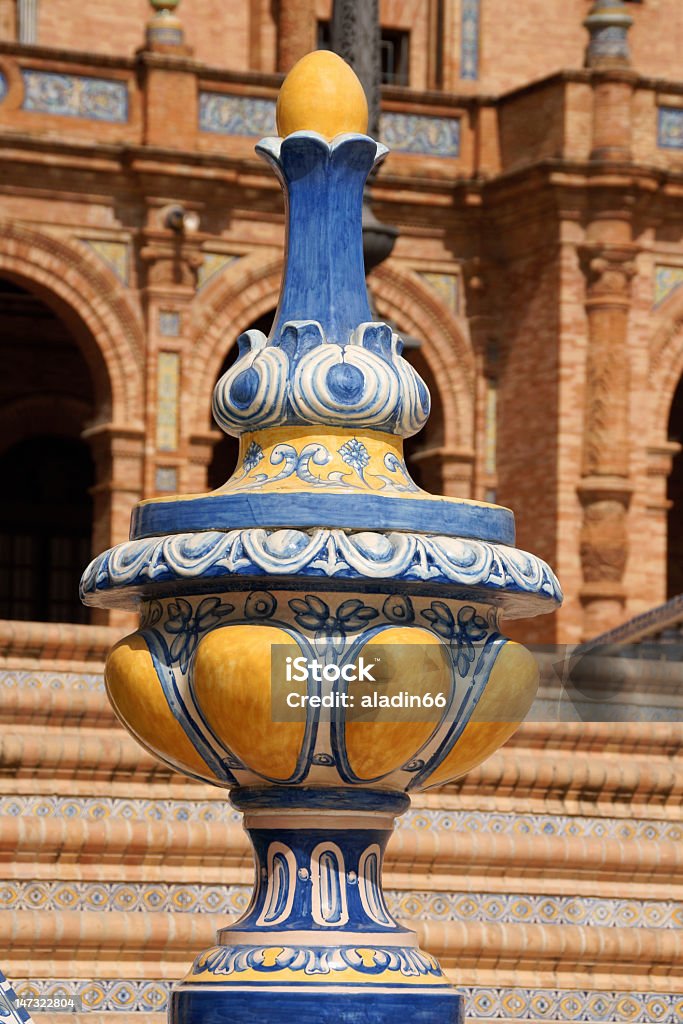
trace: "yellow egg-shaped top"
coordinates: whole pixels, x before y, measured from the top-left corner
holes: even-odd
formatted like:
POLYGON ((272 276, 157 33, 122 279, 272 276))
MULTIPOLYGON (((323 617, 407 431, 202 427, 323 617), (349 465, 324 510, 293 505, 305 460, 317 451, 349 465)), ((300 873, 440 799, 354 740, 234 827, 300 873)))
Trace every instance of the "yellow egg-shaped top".
POLYGON ((308 54, 299 60, 286 77, 277 99, 276 116, 278 135, 285 137, 299 130, 315 131, 329 140, 342 133, 354 132, 366 134, 368 126, 368 105, 362 85, 352 69, 340 56, 328 50, 320 50, 308 54))

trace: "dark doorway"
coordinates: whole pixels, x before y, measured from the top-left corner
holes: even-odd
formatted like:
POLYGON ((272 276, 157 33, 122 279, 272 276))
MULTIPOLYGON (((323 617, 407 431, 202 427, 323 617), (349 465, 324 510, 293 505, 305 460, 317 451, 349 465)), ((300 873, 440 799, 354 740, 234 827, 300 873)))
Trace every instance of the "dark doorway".
MULTIPOLYGON (((668 513, 667 592, 669 599, 683 592, 683 450, 674 459, 671 473, 668 480, 667 496, 671 504, 668 513)), ((672 404, 669 421, 669 439, 683 443, 683 379, 676 390, 672 404)))
POLYGON ((80 440, 55 436, 38 436, 18 442, 0 457, 0 478, 5 488, 6 499, 0 506, 0 618, 41 621, 86 622, 89 616, 78 595, 79 578, 90 558, 92 523, 92 502, 89 492, 94 483, 94 468, 87 445, 80 440))
POLYGON ((79 603, 78 581, 91 556, 93 504, 90 492, 95 482, 95 468, 87 445, 80 435, 94 417, 95 403, 92 382, 86 361, 67 327, 42 299, 13 281, 0 279, 0 359, 3 370, 0 380, 0 476, 3 486, 3 500, 0 504, 0 618, 42 621, 88 622, 88 611, 79 603))

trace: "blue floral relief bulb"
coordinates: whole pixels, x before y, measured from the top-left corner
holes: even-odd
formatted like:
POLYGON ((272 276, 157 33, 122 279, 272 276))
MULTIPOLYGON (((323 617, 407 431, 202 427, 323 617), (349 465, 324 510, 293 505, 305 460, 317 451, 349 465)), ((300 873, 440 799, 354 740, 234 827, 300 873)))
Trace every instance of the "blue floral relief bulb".
POLYGON ((292 1016, 318 1024, 392 1024, 403 1017, 425 1024, 460 1024, 463 1000, 431 954, 419 949, 415 934, 392 917, 381 890, 382 859, 396 816, 408 808, 410 794, 451 781, 485 759, 508 738, 526 714, 536 690, 538 667, 530 654, 501 633, 500 618, 551 612, 561 601, 560 585, 545 562, 514 547, 513 512, 491 504, 429 495, 414 484, 403 461, 403 439, 419 431, 429 414, 428 388, 401 354, 401 340, 387 324, 372 321, 363 274, 361 222, 363 184, 387 149, 364 133, 363 108, 351 69, 332 53, 305 57, 284 82, 278 109, 279 137, 264 139, 256 148, 281 180, 287 204, 287 260, 278 310, 270 337, 252 329, 239 339, 239 358, 215 386, 214 415, 222 429, 240 439, 240 460, 233 476, 214 493, 140 502, 133 511, 131 540, 97 557, 82 576, 83 600, 97 606, 140 607, 141 627, 111 650, 106 669, 107 693, 122 722, 147 750, 181 773, 227 788, 252 839, 257 867, 253 899, 242 918, 219 932, 215 946, 201 953, 171 997, 172 1024, 206 1024, 220 1020, 274 1024, 292 1016))

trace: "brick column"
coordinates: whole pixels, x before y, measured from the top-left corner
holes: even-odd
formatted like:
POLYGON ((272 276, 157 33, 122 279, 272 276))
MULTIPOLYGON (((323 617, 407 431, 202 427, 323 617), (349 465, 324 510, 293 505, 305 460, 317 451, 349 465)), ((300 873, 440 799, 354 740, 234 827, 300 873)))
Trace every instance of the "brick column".
POLYGON ((585 636, 590 637, 616 625, 623 619, 626 596, 623 579, 628 553, 627 515, 632 489, 630 477, 629 437, 630 363, 628 348, 628 320, 630 305, 630 281, 635 272, 636 247, 630 244, 592 243, 580 249, 587 284, 585 305, 588 321, 588 349, 584 406, 584 428, 581 482, 578 489, 583 511, 580 547, 583 581, 580 595, 584 611, 583 630, 585 636))
POLYGON ((199 239, 182 228, 164 230, 164 222, 175 215, 180 223, 182 207, 176 206, 149 211, 151 223, 161 221, 162 226, 148 228, 140 255, 145 277, 142 293, 147 326, 146 419, 147 442, 145 472, 145 494, 149 496, 186 490, 197 481, 188 479, 186 425, 193 421, 190 411, 185 409, 183 379, 188 370, 186 364, 191 304, 195 296, 197 272, 202 260, 199 239))
POLYGON ((314 0, 279 0, 278 10, 277 71, 287 72, 302 56, 316 48, 316 24, 314 0))
MULTIPOLYGON (((93 500, 93 527, 92 550, 98 552, 126 540, 129 532, 131 507, 143 497, 143 476, 145 437, 144 431, 124 424, 106 423, 91 427, 83 432, 83 438, 89 444, 95 465, 97 482, 91 492, 93 500)), ((127 612, 92 609, 91 620, 94 624, 118 625, 125 628, 133 625, 134 618, 127 612)))
POLYGON ((481 500, 495 500, 494 496, 497 489, 497 392, 500 372, 501 322, 496 299, 496 289, 488 286, 495 281, 499 270, 490 261, 475 257, 465 262, 463 275, 466 289, 466 305, 471 340, 476 362, 475 441, 476 458, 473 462, 473 476, 471 496, 481 500))

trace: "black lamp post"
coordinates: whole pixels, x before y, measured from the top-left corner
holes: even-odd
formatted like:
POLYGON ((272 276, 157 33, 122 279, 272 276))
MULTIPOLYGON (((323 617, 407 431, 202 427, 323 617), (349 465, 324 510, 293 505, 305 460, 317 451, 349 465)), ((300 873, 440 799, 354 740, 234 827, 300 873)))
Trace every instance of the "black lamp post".
MULTIPOLYGON (((331 48, 349 63, 362 83, 368 102, 369 116, 368 133, 375 138, 380 138, 380 91, 381 77, 379 0, 334 0, 331 27, 331 48)), ((386 259, 392 252, 399 229, 379 221, 372 210, 370 190, 365 188, 362 223, 365 267, 366 275, 386 259)))

